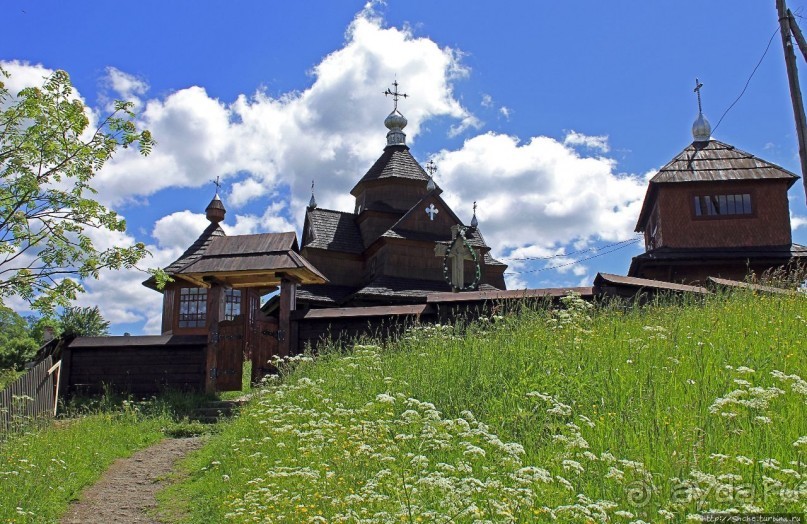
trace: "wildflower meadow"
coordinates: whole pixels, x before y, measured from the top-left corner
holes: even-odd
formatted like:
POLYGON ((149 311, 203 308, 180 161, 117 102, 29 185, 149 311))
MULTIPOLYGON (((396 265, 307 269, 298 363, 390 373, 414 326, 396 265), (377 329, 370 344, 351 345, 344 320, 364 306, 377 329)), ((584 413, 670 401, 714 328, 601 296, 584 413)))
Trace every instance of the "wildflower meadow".
POLYGON ((744 292, 697 301, 668 301, 642 308, 596 307, 569 296, 563 309, 536 306, 473 323, 415 328, 399 341, 385 345, 365 344, 286 362, 286 373, 266 384, 238 418, 184 464, 189 477, 163 495, 163 504, 186 504, 190 522, 684 522, 701 520, 704 512, 806 511, 807 507, 807 346, 807 296, 761 295, 744 292))

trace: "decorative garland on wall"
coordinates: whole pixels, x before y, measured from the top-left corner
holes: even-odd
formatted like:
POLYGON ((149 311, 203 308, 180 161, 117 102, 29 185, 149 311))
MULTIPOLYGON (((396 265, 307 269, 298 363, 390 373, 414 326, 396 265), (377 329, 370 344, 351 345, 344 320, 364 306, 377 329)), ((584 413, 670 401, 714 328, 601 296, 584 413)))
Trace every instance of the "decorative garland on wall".
POLYGON ((477 289, 481 281, 481 269, 477 253, 469 243, 466 238, 466 232, 467 228, 460 227, 457 236, 448 247, 444 256, 443 265, 444 280, 454 289, 461 291, 468 291, 477 289), (452 283, 450 273, 450 259, 449 255, 460 238, 471 254, 475 269, 475 276, 473 281, 466 286, 462 285, 456 286, 452 283))

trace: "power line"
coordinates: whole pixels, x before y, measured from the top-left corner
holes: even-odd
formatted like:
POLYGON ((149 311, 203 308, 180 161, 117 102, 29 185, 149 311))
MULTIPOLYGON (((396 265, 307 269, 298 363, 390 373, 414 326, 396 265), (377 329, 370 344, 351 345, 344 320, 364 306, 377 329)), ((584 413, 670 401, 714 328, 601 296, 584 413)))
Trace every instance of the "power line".
POLYGON ((515 261, 538 260, 548 260, 558 258, 567 257, 588 252, 600 250, 627 243, 635 243, 638 239, 629 239, 602 246, 596 246, 567 253, 557 254, 545 256, 527 257, 497 257, 497 260, 504 261, 515 261))
POLYGON ((742 97, 746 91, 749 85, 751 80, 763 61, 776 35, 779 31, 779 27, 777 26, 770 38, 761 57, 752 71, 741 92, 738 96, 724 112, 713 129, 712 132, 716 131, 722 121, 727 114, 742 97))
POLYGON ((625 248, 638 242, 642 239, 637 238, 629 241, 624 241, 620 246, 605 252, 599 253, 566 263, 548 267, 540 268, 532 270, 516 272, 505 272, 504 275, 512 275, 534 273, 552 270, 570 266, 576 264, 596 258, 607 255, 625 248))

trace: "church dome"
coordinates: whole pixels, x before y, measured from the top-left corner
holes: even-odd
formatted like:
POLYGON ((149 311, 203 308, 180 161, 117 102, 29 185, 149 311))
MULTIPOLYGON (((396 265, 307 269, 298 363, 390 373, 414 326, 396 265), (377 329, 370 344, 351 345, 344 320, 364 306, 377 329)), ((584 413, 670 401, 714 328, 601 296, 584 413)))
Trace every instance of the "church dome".
POLYGON ((210 203, 205 210, 207 219, 213 223, 218 223, 224 220, 226 210, 217 192, 213 199, 210 203))
POLYGON ((711 137, 711 126, 707 119, 703 116, 700 112, 692 127, 692 133, 695 142, 708 142, 711 137))
POLYGON ((387 134, 387 141, 388 145, 405 145, 405 134, 402 130, 408 123, 407 119, 396 109, 388 115, 384 122, 385 126, 390 130, 387 134))
POLYGON ((390 113, 384 122, 385 126, 390 130, 402 130, 408 124, 407 120, 399 111, 395 110, 390 113))

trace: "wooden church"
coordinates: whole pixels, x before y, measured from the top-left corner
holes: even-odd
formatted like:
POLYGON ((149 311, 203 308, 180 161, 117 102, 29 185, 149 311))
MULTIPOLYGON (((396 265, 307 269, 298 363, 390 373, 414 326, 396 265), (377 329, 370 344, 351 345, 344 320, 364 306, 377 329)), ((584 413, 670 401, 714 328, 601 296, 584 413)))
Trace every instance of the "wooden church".
POLYGON ((386 146, 378 159, 350 191, 355 200, 354 211, 348 212, 318 208, 313 193, 305 215, 300 253, 327 277, 328 284, 302 284, 297 295, 298 309, 424 303, 428 293, 458 290, 505 290, 504 272, 507 266, 493 258, 479 228, 475 213, 467 226, 441 197, 442 191, 434 181, 434 165, 427 171, 415 160, 406 144, 404 130, 408 120, 397 109, 398 99, 407 95, 398 92, 397 81, 393 91, 387 90, 394 100, 394 109, 384 122, 388 129, 386 146), (462 253, 456 252, 459 247, 458 236, 466 247, 462 253))
POLYGON ((700 99, 700 84, 696 83, 699 113, 692 130, 694 141, 661 169, 650 181, 635 230, 644 234, 646 252, 633 258, 628 275, 632 277, 684 283, 705 283, 709 276, 743 281, 750 272, 759 275, 766 271, 799 263, 807 263, 807 247, 792 242, 787 191, 800 177, 779 166, 756 157, 733 146, 711 138, 711 126, 702 113, 700 99))

